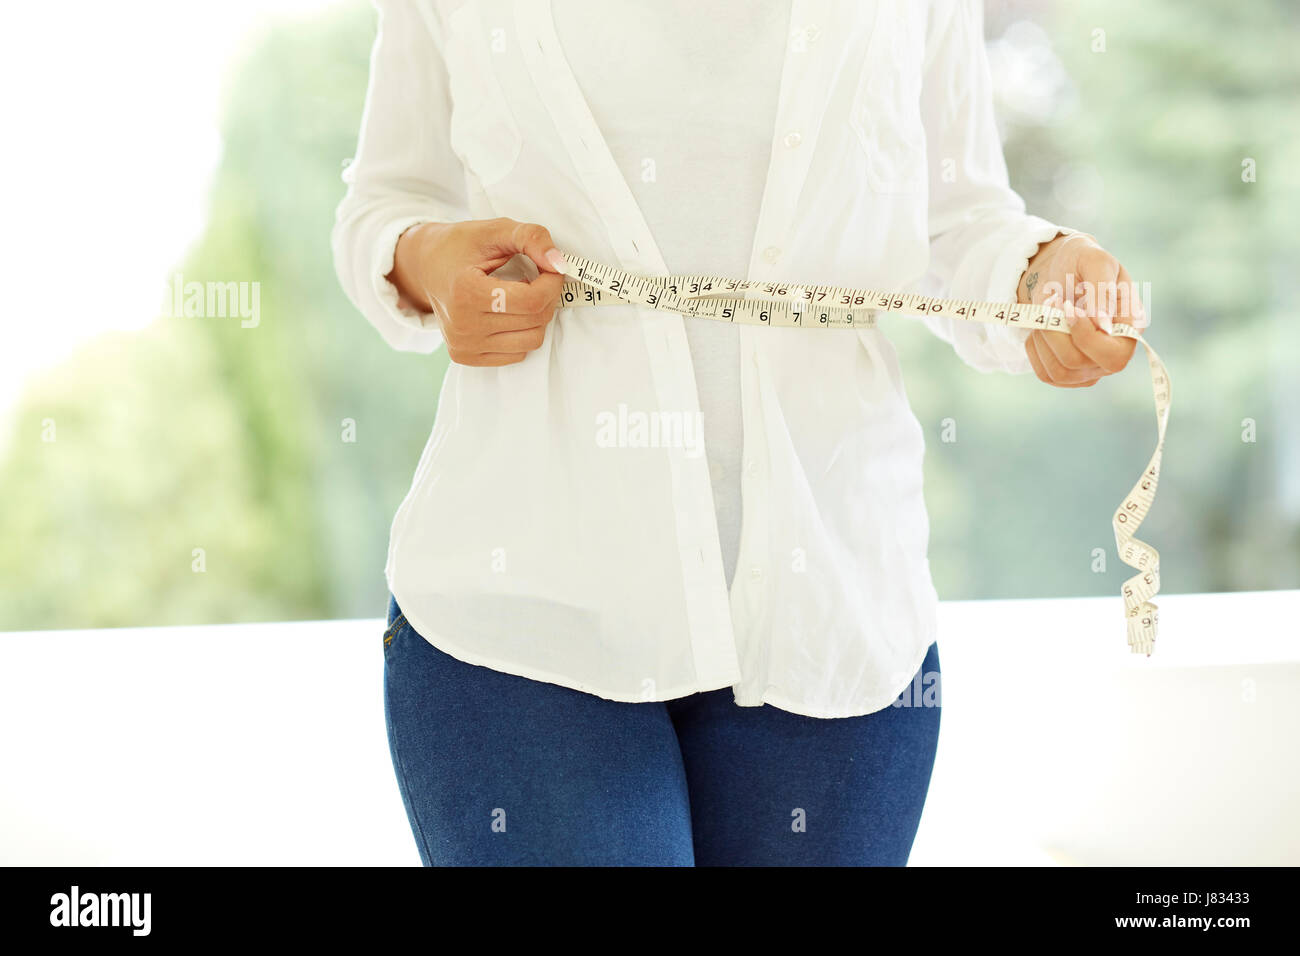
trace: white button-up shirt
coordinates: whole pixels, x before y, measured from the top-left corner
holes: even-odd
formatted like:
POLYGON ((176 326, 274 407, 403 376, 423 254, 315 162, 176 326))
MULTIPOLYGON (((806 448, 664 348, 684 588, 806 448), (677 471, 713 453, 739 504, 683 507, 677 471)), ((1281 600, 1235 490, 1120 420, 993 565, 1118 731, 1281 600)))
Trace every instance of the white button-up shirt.
MULTIPOLYGON (((429 441, 392 526, 386 575, 411 626, 435 646, 465 661, 623 701, 661 700, 728 686, 741 706, 769 705, 816 717, 859 716, 888 706, 911 679, 936 635, 937 600, 927 559, 928 522, 922 494, 923 434, 907 400, 896 355, 883 329, 740 328, 743 513, 737 573, 729 591, 723 572, 708 463, 694 439, 699 403, 684 323, 697 320, 634 306, 560 309, 541 347, 515 366, 448 368, 429 441)), ((768 172, 746 278, 913 291, 1011 302, 1028 259, 1059 228, 1031 215, 1010 187, 994 121, 979 4, 966 0, 794 0, 783 60, 768 172)), ((380 0, 381 20, 361 136, 332 240, 346 294, 394 348, 429 353, 441 344, 436 317, 404 308, 388 280, 397 238, 413 223, 506 217, 545 225, 560 247, 643 275, 670 273, 563 53, 548 0, 380 0)), ((1024 331, 930 316, 922 320, 980 371, 1029 372, 1024 331)), ((611 74, 609 83, 645 84, 654 77, 611 74)), ((618 21, 619 3, 602 15, 618 21)))

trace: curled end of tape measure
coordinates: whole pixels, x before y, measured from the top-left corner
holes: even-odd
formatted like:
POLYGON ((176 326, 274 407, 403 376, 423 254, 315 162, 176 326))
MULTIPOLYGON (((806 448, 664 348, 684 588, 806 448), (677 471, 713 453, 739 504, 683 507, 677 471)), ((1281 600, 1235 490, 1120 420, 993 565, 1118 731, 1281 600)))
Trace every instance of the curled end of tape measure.
POLYGON ((1139 617, 1137 627, 1130 626, 1129 640, 1130 652, 1137 654, 1144 654, 1149 658, 1154 650, 1156 631, 1157 610, 1155 605, 1148 602, 1145 606, 1146 610, 1139 617))

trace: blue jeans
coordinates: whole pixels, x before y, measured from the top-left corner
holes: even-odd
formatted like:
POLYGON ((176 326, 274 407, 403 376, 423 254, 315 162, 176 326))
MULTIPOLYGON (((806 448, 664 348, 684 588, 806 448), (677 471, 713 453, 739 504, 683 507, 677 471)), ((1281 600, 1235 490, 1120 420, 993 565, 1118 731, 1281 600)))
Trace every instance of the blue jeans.
MULTIPOLYGON (((394 598, 390 600, 384 643, 384 695, 388 740, 400 790, 423 863, 427 866, 547 865, 904 865, 911 850, 931 776, 940 722, 938 701, 905 691, 895 705, 861 717, 818 719, 768 707, 738 707, 729 687, 664 702, 620 702, 460 661, 432 646, 406 622, 394 598)), ((938 688, 938 646, 932 644, 912 688, 938 688)))

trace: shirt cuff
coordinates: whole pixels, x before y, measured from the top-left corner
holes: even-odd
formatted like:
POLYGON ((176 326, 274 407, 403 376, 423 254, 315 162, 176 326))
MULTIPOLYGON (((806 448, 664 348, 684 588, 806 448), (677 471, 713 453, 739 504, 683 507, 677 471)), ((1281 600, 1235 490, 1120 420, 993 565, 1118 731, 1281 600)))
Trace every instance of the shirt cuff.
POLYGON ((373 252, 371 269, 372 287, 377 300, 392 320, 399 326, 409 330, 412 344, 417 341, 422 345, 422 350, 433 351, 443 342, 437 313, 428 313, 402 304, 399 289, 386 277, 393 271, 396 246, 402 234, 414 226, 435 220, 425 217, 407 217, 395 220, 383 229, 376 240, 373 252))

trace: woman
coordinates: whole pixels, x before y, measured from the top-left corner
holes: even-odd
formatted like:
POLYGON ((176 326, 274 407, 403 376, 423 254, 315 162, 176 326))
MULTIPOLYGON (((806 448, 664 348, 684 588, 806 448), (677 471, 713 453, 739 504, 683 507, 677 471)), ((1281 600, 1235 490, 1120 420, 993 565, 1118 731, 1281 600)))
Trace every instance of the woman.
MULTIPOLYGON (((444 344, 451 359, 429 441, 392 527, 386 574, 392 596, 384 641, 386 718, 399 785, 424 864, 904 865, 924 806, 939 730, 939 666, 922 481, 923 435, 906 399, 896 354, 880 329, 814 330, 740 326, 634 307, 559 307, 561 247, 640 275, 701 274, 938 293, 967 299, 1038 302, 1067 284, 1128 282, 1127 272, 1090 238, 1029 215, 1009 184, 993 119, 979 5, 973 0, 766 3, 560 0, 383 0, 361 137, 334 232, 335 261, 347 295, 394 348, 429 353, 444 344)), ((1089 294, 1069 334, 925 319, 975 369, 1034 373, 1056 387, 1084 387, 1126 366, 1135 344, 1102 331, 1110 317, 1089 294)))

